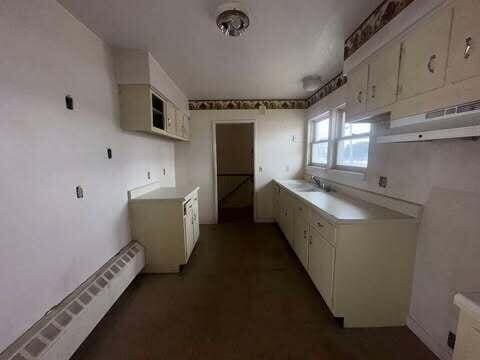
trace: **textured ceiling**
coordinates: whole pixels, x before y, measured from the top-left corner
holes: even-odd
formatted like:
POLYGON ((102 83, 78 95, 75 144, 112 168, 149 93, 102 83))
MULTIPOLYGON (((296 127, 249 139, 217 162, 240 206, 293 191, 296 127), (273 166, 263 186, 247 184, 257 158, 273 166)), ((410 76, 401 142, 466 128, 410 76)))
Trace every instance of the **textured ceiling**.
POLYGON ((115 46, 148 50, 190 99, 264 99, 304 98, 311 94, 303 90, 301 80, 305 76, 318 73, 326 82, 342 70, 344 40, 381 2, 381 0, 244 0, 250 11, 251 25, 247 33, 239 38, 227 38, 216 29, 214 11, 221 1, 206 0, 59 0, 71 13, 107 42, 115 46))

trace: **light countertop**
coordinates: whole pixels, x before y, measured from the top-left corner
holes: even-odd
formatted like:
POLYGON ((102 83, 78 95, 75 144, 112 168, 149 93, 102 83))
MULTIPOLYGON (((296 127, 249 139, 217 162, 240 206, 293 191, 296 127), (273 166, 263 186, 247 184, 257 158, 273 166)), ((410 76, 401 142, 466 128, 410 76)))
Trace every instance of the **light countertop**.
POLYGON ((293 194, 299 199, 303 201, 310 206, 335 223, 348 223, 367 222, 390 221, 411 221, 416 222, 415 218, 362 200, 353 198, 337 192, 326 192, 322 190, 307 192, 301 190, 302 187, 306 188, 313 187, 313 184, 303 180, 275 180, 276 183, 293 194))
POLYGON ((190 198, 193 192, 198 191, 199 187, 188 186, 190 187, 160 187, 158 188, 138 196, 131 199, 131 201, 144 200, 171 200, 184 201, 190 198))
POLYGON ((454 302, 462 311, 466 311, 472 315, 476 319, 480 322, 480 292, 470 292, 468 293, 460 293, 456 294, 454 298, 454 302))

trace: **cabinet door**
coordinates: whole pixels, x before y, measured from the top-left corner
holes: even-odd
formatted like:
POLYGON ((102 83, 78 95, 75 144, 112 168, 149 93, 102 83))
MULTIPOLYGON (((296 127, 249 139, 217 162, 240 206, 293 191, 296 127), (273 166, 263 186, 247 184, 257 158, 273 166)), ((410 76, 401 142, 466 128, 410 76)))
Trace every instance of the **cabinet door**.
POLYGON ((308 243, 309 241, 308 236, 309 236, 308 232, 309 226, 307 221, 299 219, 300 218, 296 217, 294 227, 295 225, 295 230, 294 249, 298 257, 305 269, 308 269, 308 243))
POLYGON ((193 208, 192 203, 189 203, 185 206, 187 206, 186 213, 184 216, 185 241, 186 255, 186 260, 188 261, 194 246, 194 229, 193 224, 194 226, 193 215, 193 208))
POLYGON ((308 270, 310 277, 325 301, 331 307, 333 300, 334 263, 335 259, 335 249, 328 241, 327 242, 315 228, 310 227, 310 233, 308 255, 309 256, 308 263, 308 270))
POLYGON ((368 64, 362 64, 351 72, 348 76, 347 89, 347 98, 346 113, 348 118, 362 114, 366 112, 367 91, 368 83, 368 74, 369 68, 368 64))
POLYGON ((452 9, 449 7, 443 9, 429 18, 420 23, 414 30, 407 35, 403 42, 399 86, 399 99, 406 99, 429 91, 443 86, 445 82, 445 76, 451 24, 452 14, 452 9))
POLYGON ((186 139, 190 139, 190 117, 186 115, 184 115, 183 124, 183 137, 186 139))
POLYGON ((450 56, 447 77, 449 82, 458 82, 476 76, 480 75, 480 24, 478 19, 480 12, 480 2, 477 0, 459 0, 454 3, 454 14, 452 32, 452 37, 450 49, 450 56))
POLYGON ((170 133, 176 134, 175 115, 175 108, 172 103, 166 102, 167 112, 166 125, 166 131, 170 133))
POLYGON ((278 185, 273 185, 273 211, 274 219, 276 223, 279 223, 280 215, 281 212, 280 207, 280 201, 279 196, 280 190, 278 185))
POLYGON ((195 195, 194 199, 193 200, 193 231, 194 245, 198 241, 200 232, 199 223, 199 210, 198 195, 195 195))
POLYGON ((378 52, 369 63, 368 99, 367 100, 367 111, 372 111, 394 103, 397 97, 397 92, 399 68, 400 61, 401 43, 397 42, 391 45, 389 45, 378 52))
POLYGON ((183 137, 183 114, 180 110, 176 109, 175 112, 175 121, 176 131, 175 131, 177 136, 183 137))

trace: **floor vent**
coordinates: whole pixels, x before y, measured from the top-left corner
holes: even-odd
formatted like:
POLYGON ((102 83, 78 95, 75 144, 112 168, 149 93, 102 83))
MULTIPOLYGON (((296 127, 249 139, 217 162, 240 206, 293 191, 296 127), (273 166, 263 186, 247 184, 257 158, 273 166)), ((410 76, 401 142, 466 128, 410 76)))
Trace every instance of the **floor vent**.
POLYGON ((110 260, 84 283, 50 311, 4 351, 0 355, 0 360, 68 360, 75 351, 97 324, 144 266, 145 262, 144 248, 137 243, 131 243, 110 260))

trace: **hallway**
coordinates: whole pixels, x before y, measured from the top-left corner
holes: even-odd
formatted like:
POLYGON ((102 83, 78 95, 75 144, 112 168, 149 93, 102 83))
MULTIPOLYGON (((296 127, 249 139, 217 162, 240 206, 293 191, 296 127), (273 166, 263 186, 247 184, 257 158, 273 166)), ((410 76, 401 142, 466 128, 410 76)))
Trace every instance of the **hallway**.
POLYGON ((179 275, 142 275, 137 278, 73 356, 74 360, 119 359, 139 360, 228 359, 268 359, 274 360, 293 359, 304 360, 365 359, 432 360, 437 358, 406 328, 342 329, 337 326, 329 311, 280 232, 274 224, 257 224, 237 222, 218 225, 203 225, 199 242, 190 262, 179 275))

